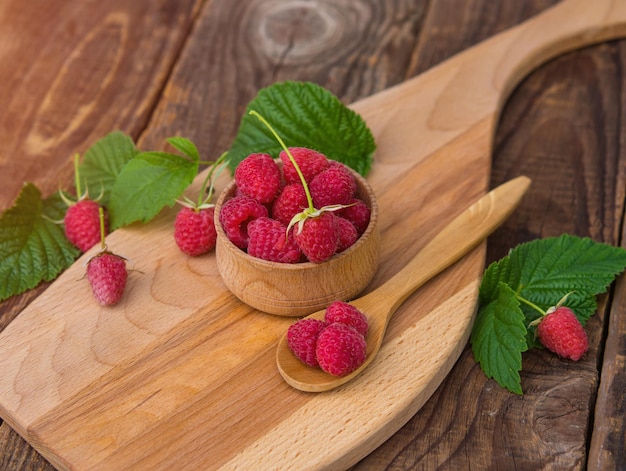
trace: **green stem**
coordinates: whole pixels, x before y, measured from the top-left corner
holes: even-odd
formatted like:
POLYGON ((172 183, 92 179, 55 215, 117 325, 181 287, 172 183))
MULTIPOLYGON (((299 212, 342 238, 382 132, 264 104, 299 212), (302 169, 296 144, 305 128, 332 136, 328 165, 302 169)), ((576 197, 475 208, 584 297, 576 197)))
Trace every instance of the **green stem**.
POLYGON ((77 199, 80 199, 82 196, 81 185, 79 171, 79 157, 80 157, 78 153, 76 153, 74 157, 74 166, 75 182, 77 199))
POLYGON ((312 199, 308 186, 304 177, 300 169, 293 156, 287 147, 284 142, 269 123, 259 113, 254 110, 252 110, 248 113, 256 117, 265 125, 274 136, 287 154, 297 173, 303 185, 307 199, 308 205, 311 212, 315 211, 312 199))
POLYGON ((517 294, 516 295, 516 299, 517 299, 522 302, 539 312, 542 316, 546 316, 546 311, 542 309, 538 306, 532 302, 528 300, 517 294))
POLYGON ((224 152, 214 163, 213 161, 211 168, 208 173, 203 183, 199 193, 197 204, 200 206, 205 202, 209 201, 212 195, 213 191, 213 183, 212 178, 217 168, 225 161, 228 152, 224 152), (205 199, 204 195, 207 185, 210 180, 211 183, 209 189, 209 193, 205 199))
POLYGON ((101 236, 101 248, 102 250, 106 250, 105 237, 106 236, 105 231, 104 216, 104 212, 102 207, 99 207, 100 230, 101 236))

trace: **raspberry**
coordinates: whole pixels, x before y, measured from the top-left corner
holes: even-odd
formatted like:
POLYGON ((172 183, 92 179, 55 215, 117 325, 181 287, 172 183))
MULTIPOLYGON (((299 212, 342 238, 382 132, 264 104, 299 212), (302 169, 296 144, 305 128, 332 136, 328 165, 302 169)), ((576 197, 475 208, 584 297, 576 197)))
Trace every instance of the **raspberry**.
MULTIPOLYGON (((85 252, 98 243, 101 237, 100 230, 99 210, 100 206, 94 200, 84 199, 68 207, 64 219, 65 235, 69 241, 83 252, 85 252)), ((105 232, 108 232, 108 224, 105 220, 105 232)))
POLYGON ((296 322, 290 326, 287 332, 287 340, 288 346, 295 356, 309 366, 315 367, 319 366, 316 356, 316 346, 318 337, 327 324, 323 321, 311 318, 305 318, 296 322))
POLYGON ((177 214, 174 226, 174 237, 177 245, 182 252, 191 256, 197 256, 210 251, 215 247, 217 234, 214 223, 214 207, 196 210, 183 206, 177 214))
POLYGON ((243 194, 262 203, 269 203, 273 201, 279 193, 282 183, 280 168, 270 155, 262 153, 255 153, 250 155, 240 162, 236 168, 234 177, 238 188, 243 194))
POLYGON ((269 261, 285 263, 295 263, 299 261, 301 257, 301 251, 291 236, 291 230, 288 238, 286 231, 287 227, 278 221, 267 217, 261 217, 251 221, 248 225, 248 233, 249 237, 248 250, 249 255, 269 261))
POLYGON ((87 276, 92 288, 93 295, 100 304, 106 306, 115 304, 120 301, 123 294, 127 279, 126 260, 121 257, 106 251, 104 251, 90 259, 87 266, 87 276))
POLYGON ((359 235, 362 235, 369 223, 370 219, 370 209, 361 199, 353 198, 348 202, 349 206, 338 211, 337 215, 346 219, 354 225, 359 235))
MULTIPOLYGON (((301 171, 306 182, 310 183, 313 177, 325 169, 329 167, 329 162, 325 155, 311 149, 300 147, 290 147, 289 151, 293 157, 301 171)), ((288 184, 293 183, 300 183, 301 181, 294 166, 286 152, 284 150, 280 152, 279 157, 283 163, 283 175, 285 180, 288 184)))
POLYGON ((537 326, 537 333, 541 342, 546 348, 562 357, 571 359, 575 361, 579 360, 588 349, 588 339, 585 330, 571 309, 566 307, 561 306, 546 315, 537 326))
POLYGON ((221 209, 220 216, 220 222, 228 238, 232 242, 238 247, 245 250, 248 245, 248 237, 247 226, 253 220, 264 216, 268 216, 267 208, 254 199, 244 196, 236 196, 226 201, 221 209))
POLYGON ((308 204, 305 191, 303 185, 300 183, 293 183, 285 186, 274 202, 272 208, 272 217, 277 220, 286 225, 288 225, 292 218, 297 214, 308 207, 308 204))
POLYGON ((316 355, 319 366, 326 372, 335 376, 342 376, 350 373, 359 367, 366 360, 366 342, 363 336, 352 327, 341 323, 333 323, 324 328, 317 338, 316 355))
POLYGON ((358 238, 358 234, 356 229, 352 223, 346 219, 340 217, 336 217, 336 222, 338 233, 338 242, 337 253, 341 252, 345 250, 354 244, 358 238))
POLYGON ((295 231, 295 239, 302 252, 310 262, 316 263, 320 263, 327 260, 335 254, 338 246, 338 232, 336 224, 336 216, 329 212, 325 212, 316 217, 307 218, 304 222, 301 233, 297 225, 295 231))
POLYGON ((343 204, 348 204, 356 194, 357 187, 355 178, 347 168, 342 164, 335 162, 326 169, 315 176, 309 184, 309 189, 313 200, 314 206, 318 209, 328 205, 343 204))
POLYGON ((367 333, 369 325, 366 316, 354 306, 348 303, 341 301, 334 301, 327 307, 324 319, 328 324, 339 323, 345 324, 352 327, 364 337, 367 333))

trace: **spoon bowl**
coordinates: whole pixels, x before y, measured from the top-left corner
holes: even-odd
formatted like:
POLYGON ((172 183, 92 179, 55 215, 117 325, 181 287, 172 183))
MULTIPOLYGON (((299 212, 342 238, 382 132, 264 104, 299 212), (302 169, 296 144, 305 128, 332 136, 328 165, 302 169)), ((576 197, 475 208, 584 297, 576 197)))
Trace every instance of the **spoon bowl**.
MULTIPOLYGON (((363 364, 353 372, 343 376, 333 376, 320 369, 309 367, 299 360, 288 348, 286 333, 279 341, 276 354, 277 367, 281 375, 288 384, 297 389, 308 392, 320 392, 330 390, 346 383, 361 373, 373 360, 381 347, 388 324, 394 313, 411 294, 430 279, 458 260, 481 242, 503 222, 517 207, 530 184, 530 179, 523 175, 499 186, 471 205, 451 222, 409 261, 407 265, 377 289, 360 298, 349 302, 365 314, 370 325, 366 337, 367 347, 366 358, 363 364)), ((306 317, 324 319, 325 310, 320 310, 306 317)))

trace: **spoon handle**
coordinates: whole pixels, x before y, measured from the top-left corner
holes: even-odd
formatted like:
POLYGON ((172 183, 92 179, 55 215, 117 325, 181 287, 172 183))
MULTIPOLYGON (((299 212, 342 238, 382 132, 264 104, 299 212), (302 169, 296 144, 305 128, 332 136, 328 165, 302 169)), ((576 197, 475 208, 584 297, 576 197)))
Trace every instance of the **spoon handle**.
POLYGON ((361 299, 365 305, 371 302, 379 303, 381 299, 392 300, 389 317, 416 289, 459 259, 480 243, 510 215, 518 205, 531 182, 528 177, 520 176, 499 186, 475 202, 458 216, 424 246, 416 256, 403 268, 381 286, 361 299))

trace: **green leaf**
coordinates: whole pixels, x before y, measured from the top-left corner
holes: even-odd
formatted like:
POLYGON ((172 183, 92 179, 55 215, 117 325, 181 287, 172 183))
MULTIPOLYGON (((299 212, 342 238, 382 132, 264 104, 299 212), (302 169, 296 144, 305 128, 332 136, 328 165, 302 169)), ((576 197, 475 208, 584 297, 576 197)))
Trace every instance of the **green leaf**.
MULTIPOLYGON (((595 301, 590 303, 590 298, 604 292, 617 275, 626 268, 626 250, 589 239, 565 234, 559 237, 539 239, 519 245, 511 251, 509 255, 488 268, 481 284, 481 303, 488 303, 493 296, 493 286, 501 282, 506 283, 519 295, 545 310, 557 304, 566 293, 573 292, 563 304, 572 308, 583 323, 595 312, 595 301)), ((538 315, 523 307, 528 317, 538 315)))
POLYGON ((79 173, 82 179, 86 184, 92 198, 97 197, 102 191, 102 196, 99 201, 100 205, 107 206, 110 198, 110 193, 118 176, 126 164, 139 153, 132 139, 121 131, 115 131, 95 142, 86 152, 83 161, 79 167, 79 173))
POLYGON ((522 352, 527 349, 526 336, 526 328, 524 324, 524 317, 514 291, 504 283, 498 283, 495 295, 490 303, 480 308, 472 331, 471 340, 473 352, 476 360, 480 363, 481 367, 488 378, 494 378, 500 385, 517 394, 522 394, 520 372, 522 365, 522 352))
POLYGON ((249 115, 249 111, 256 110, 269 122, 288 147, 307 147, 325 154, 328 158, 342 162, 363 175, 369 172, 376 147, 374 139, 364 120, 355 112, 347 107, 333 94, 321 86, 308 82, 289 81, 275 84, 259 91, 258 95, 249 103, 242 119, 238 133, 229 152, 229 166, 233 172, 240 161, 252 153, 260 152, 269 154, 276 159, 282 149, 270 131, 256 118, 249 115))
POLYGON ((0 301, 37 286, 40 282, 52 280, 62 271, 72 264, 80 253, 66 238, 62 226, 51 221, 62 219, 67 208, 57 193, 51 197, 42 201, 40 192, 33 184, 27 183, 22 189, 14 205, 0 216, 0 301))
POLYGON ((544 311, 560 302, 564 296, 568 295, 563 304, 571 308, 583 325, 597 309, 596 296, 604 292, 617 275, 626 269, 626 250, 584 238, 565 234, 559 237, 540 239, 516 246, 507 256, 492 264, 485 270, 479 291, 479 312, 472 333, 471 339, 475 356, 488 377, 494 377, 501 385, 514 392, 521 394, 518 371, 521 367, 521 353, 528 348, 541 347, 535 335, 536 327, 530 324, 542 314, 527 303, 520 303, 520 299, 528 301, 544 311))
POLYGON ((109 207, 111 230, 115 229, 137 221, 147 222, 157 215, 164 206, 173 206, 177 198, 191 183, 198 172, 198 161, 191 161, 184 157, 163 152, 145 152, 139 154, 126 165, 118 177, 112 189, 109 207))
POLYGON ((167 138, 167 142, 178 150, 185 155, 189 157, 194 161, 200 161, 200 156, 196 146, 193 142, 186 138, 178 136, 167 138))

